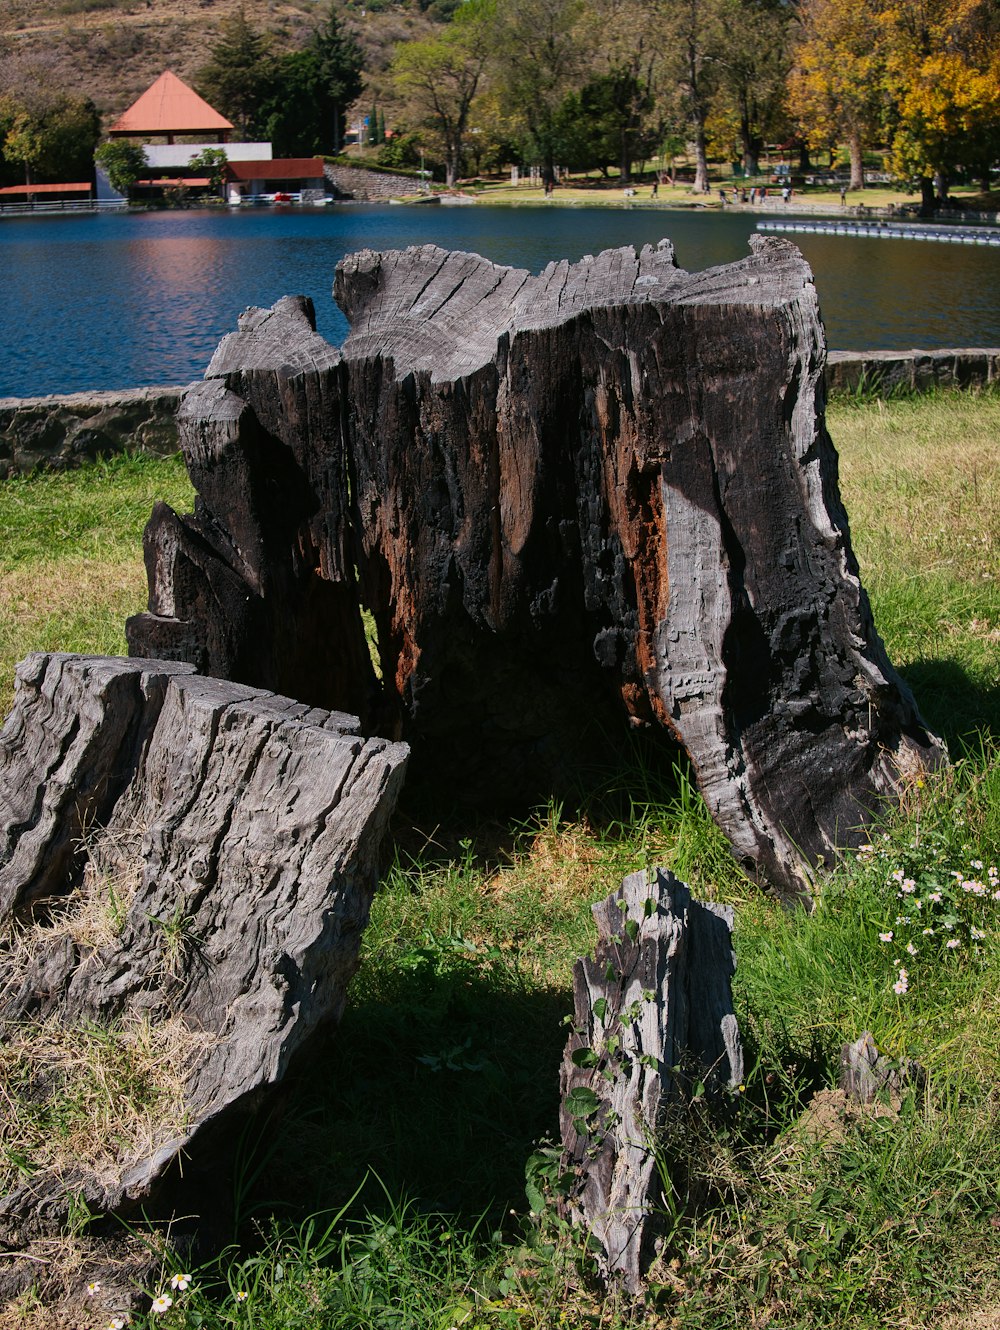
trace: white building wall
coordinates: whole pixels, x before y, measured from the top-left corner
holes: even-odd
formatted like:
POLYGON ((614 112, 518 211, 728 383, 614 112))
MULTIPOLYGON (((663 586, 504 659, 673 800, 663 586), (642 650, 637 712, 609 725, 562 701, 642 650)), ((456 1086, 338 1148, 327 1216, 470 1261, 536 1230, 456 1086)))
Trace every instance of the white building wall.
POLYGON ((244 161, 273 160, 272 143, 233 143, 189 144, 144 144, 143 149, 150 166, 156 170, 186 168, 192 158, 208 148, 221 149, 229 161, 244 161))

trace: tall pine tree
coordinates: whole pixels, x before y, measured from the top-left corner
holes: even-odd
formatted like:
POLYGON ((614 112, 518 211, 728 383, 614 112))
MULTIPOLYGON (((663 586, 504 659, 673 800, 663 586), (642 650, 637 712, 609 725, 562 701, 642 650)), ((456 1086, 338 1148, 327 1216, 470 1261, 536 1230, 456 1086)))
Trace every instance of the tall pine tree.
POLYGON ((271 64, 268 39, 250 26, 242 8, 222 21, 219 30, 219 40, 211 50, 211 60, 199 70, 197 77, 198 91, 217 109, 232 121, 240 138, 247 139, 260 129, 260 112, 271 91, 271 64))

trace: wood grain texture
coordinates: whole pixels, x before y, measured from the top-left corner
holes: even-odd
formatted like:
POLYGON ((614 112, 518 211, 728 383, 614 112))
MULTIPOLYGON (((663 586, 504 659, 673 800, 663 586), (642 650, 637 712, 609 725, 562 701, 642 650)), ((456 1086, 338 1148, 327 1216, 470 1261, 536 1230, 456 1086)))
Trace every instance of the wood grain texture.
POLYGON ((5 885, 0 921, 0 1037, 29 1020, 54 1019, 69 1027, 142 1015, 154 1023, 178 1016, 192 1032, 209 1036, 186 1078, 184 1130, 153 1143, 141 1158, 124 1159, 115 1177, 65 1179, 39 1175, 0 1202, 0 1238, 10 1241, 65 1206, 69 1190, 80 1191, 92 1208, 126 1213, 147 1202, 181 1152, 197 1161, 201 1141, 282 1079, 293 1057, 340 1019, 376 882, 378 848, 404 776, 406 746, 359 736, 357 719, 226 681, 196 676, 174 663, 65 656, 33 656, 20 667, 15 705, 0 738, 0 881, 5 885), (95 946, 81 943, 61 924, 79 892, 84 851, 80 832, 137 841, 138 885, 114 939, 95 946), (32 919, 37 927, 28 950, 9 946, 16 926, 32 919))
POLYGON ((577 962, 574 972, 574 1022, 561 1067, 563 1166, 574 1178, 566 1207, 570 1216, 600 1243, 603 1274, 637 1294, 648 1253, 645 1243, 650 1216, 660 1198, 656 1154, 663 1115, 700 1079, 711 1097, 742 1081, 743 1055, 730 991, 735 962, 731 944, 732 908, 693 901, 688 887, 664 869, 628 875, 618 892, 593 907, 599 937, 592 955, 577 962))
POLYGON ((211 363, 211 380, 188 399, 185 450, 203 498, 193 520, 155 515, 149 539, 152 617, 130 623, 130 650, 193 660, 203 669, 359 713, 367 730, 405 737, 413 745, 412 777, 443 794, 490 807, 578 793, 584 772, 620 757, 628 725, 653 728, 688 752, 709 807, 747 870, 786 897, 808 892, 811 870, 863 836, 862 826, 908 781, 945 758, 879 641, 853 555, 823 411, 824 336, 810 270, 790 242, 754 237, 746 260, 697 274, 677 268, 670 243, 550 265, 538 276, 432 246, 351 256, 339 265, 334 292, 352 323, 342 354, 323 350, 302 311, 287 305, 248 314, 211 363), (280 520, 248 559, 248 497, 266 476, 280 520), (376 621, 382 681, 379 689, 362 660, 357 596, 376 621), (201 485, 202 455, 232 454, 232 473, 201 485), (275 568, 276 595, 258 590, 264 565, 275 568), (343 596, 326 603, 317 582, 343 596))

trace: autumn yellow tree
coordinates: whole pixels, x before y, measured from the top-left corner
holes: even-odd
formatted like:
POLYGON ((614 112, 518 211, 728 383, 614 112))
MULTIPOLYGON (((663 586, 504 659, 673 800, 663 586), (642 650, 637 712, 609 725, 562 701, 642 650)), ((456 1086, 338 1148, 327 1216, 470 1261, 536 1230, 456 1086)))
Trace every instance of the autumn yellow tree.
POLYGON ((846 142, 850 156, 850 190, 863 189, 863 150, 878 134, 885 98, 884 69, 880 50, 879 0, 802 0, 799 9, 799 29, 789 81, 790 111, 813 148, 846 142))
POLYGON ((880 24, 886 71, 886 89, 891 102, 891 140, 896 171, 920 182, 924 212, 945 200, 950 176, 960 169, 979 177, 988 189, 989 168, 1000 155, 1000 9, 995 0, 883 0, 880 24))

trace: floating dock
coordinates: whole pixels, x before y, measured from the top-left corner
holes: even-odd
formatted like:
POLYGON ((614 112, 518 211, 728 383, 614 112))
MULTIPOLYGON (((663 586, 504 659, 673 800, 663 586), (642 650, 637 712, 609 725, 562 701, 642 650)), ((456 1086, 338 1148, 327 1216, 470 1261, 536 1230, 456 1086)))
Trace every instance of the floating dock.
POLYGON ((786 232, 864 236, 889 239, 903 239, 949 243, 1000 246, 1000 228, 959 224, 951 225, 940 225, 853 219, 846 219, 836 221, 793 219, 775 221, 767 220, 758 222, 756 230, 764 232, 786 232))

